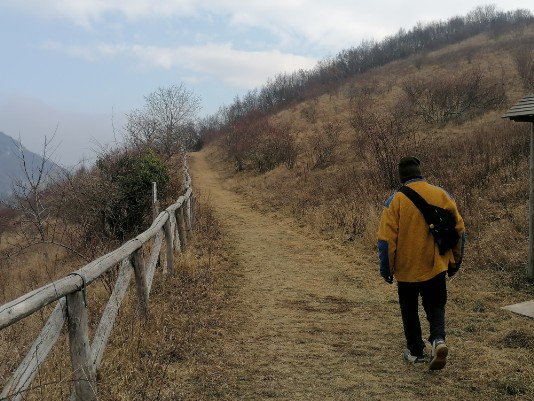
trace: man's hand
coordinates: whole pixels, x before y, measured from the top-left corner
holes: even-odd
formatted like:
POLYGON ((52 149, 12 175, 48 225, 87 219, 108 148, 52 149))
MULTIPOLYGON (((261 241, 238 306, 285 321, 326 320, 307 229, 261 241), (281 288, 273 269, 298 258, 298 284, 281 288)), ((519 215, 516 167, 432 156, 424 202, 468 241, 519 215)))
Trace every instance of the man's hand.
POLYGON ((392 275, 388 275, 386 276, 382 276, 385 281, 389 284, 393 284, 393 277, 392 275))
POLYGON ((449 263, 448 268, 447 274, 449 278, 454 276, 458 271, 461 265, 453 263, 449 263))

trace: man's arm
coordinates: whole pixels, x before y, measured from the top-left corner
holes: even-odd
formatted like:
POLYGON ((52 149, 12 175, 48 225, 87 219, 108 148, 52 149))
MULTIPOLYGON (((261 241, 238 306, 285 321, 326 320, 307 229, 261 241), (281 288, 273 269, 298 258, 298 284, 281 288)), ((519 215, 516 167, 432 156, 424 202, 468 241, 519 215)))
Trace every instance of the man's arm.
POLYGON ((393 199, 395 194, 394 193, 387 201, 381 216, 378 234, 378 248, 380 264, 380 274, 384 279, 387 282, 391 284, 393 281, 394 265, 396 249, 398 228, 398 220, 394 211, 393 199))

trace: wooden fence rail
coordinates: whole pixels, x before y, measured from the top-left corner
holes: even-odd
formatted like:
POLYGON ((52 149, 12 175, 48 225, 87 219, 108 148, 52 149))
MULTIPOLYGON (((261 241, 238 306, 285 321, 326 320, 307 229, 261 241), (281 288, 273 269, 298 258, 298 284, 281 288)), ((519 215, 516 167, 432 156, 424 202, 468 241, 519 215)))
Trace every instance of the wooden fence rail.
POLYGON ((146 317, 149 312, 149 296, 164 237, 166 246, 165 261, 162 274, 172 273, 174 269, 174 252, 182 252, 191 236, 191 228, 194 223, 195 203, 185 157, 184 158, 184 178, 185 190, 175 203, 159 214, 147 230, 115 250, 95 260, 67 276, 28 293, 0 307, 0 330, 38 311, 47 305, 57 302, 42 330, 0 394, 0 400, 17 401, 23 399, 40 367, 56 342, 66 321, 68 330, 73 384, 71 399, 78 401, 97 401, 97 390, 96 375, 118 311, 130 283, 132 274, 134 274, 138 306, 141 316, 146 317), (119 266, 116 282, 91 343, 88 333, 88 311, 85 294, 88 286, 115 266, 119 266), (142 246, 152 241, 151 252, 146 261, 142 254, 142 246))

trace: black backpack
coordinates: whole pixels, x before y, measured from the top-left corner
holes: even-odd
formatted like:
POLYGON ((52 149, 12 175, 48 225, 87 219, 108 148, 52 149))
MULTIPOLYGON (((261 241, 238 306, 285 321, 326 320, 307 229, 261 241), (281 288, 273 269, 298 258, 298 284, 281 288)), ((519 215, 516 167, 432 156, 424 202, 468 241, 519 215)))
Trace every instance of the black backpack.
POLYGON ((448 211, 440 207, 428 203, 414 190, 406 186, 402 186, 399 191, 406 195, 422 213, 427 223, 437 245, 439 249, 440 255, 444 255, 446 251, 453 248, 458 242, 460 237, 456 229, 456 222, 454 216, 448 211))

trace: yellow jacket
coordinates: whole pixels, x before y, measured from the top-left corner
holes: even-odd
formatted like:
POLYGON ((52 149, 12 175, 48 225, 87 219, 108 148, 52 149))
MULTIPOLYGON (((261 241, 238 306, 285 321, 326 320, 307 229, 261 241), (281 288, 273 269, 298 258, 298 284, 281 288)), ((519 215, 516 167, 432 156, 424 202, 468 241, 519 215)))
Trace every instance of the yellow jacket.
POLYGON ((464 250, 465 234, 464 222, 458 211, 455 203, 449 194, 441 188, 430 184, 422 179, 412 179, 404 184, 417 192, 429 203, 443 208, 449 211, 454 215, 456 222, 456 227, 461 239, 454 248, 440 255, 438 248, 423 216, 411 200, 401 193, 395 192, 387 201, 381 217, 378 235, 378 245, 380 261, 380 273, 384 278, 393 275, 399 282, 417 282, 426 281, 447 270, 450 263, 455 263, 459 269, 462 262, 464 250))

